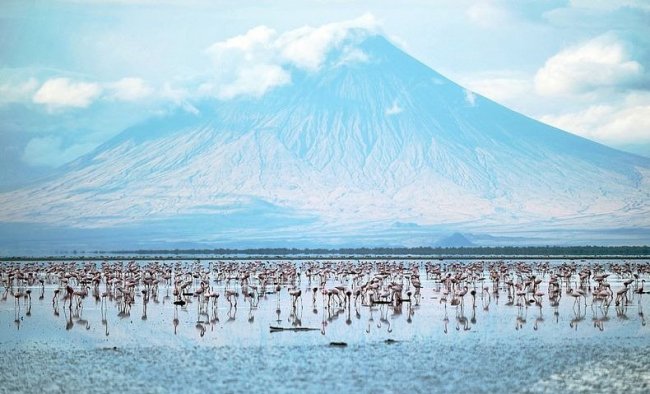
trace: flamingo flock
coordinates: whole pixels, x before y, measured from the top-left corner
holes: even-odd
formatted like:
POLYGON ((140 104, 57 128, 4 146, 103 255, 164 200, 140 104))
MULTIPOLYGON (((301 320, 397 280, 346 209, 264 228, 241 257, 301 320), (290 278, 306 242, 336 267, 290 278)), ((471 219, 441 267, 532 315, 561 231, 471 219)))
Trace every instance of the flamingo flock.
POLYGON ((227 321, 235 320, 238 308, 248 310, 248 321, 253 323, 257 308, 274 305, 277 321, 268 323, 272 331, 298 331, 319 330, 324 334, 328 325, 335 323, 339 315, 345 315, 345 325, 351 325, 353 313, 358 320, 364 308, 368 316, 367 333, 375 326, 392 333, 392 316, 400 315, 406 307, 406 321, 410 323, 419 307, 441 308, 444 333, 448 333, 449 309, 455 310, 456 330, 470 331, 476 323, 476 310, 480 307, 486 314, 494 303, 516 311, 515 330, 523 329, 527 323, 529 309, 537 311, 532 329, 537 330, 544 321, 543 306, 548 304, 559 322, 558 308, 562 302, 569 303, 574 313, 569 325, 576 329, 591 308, 593 326, 602 331, 611 305, 619 317, 624 317, 628 307, 636 302, 640 319, 645 326, 641 300, 646 291, 644 285, 650 271, 650 263, 622 261, 606 262, 490 261, 459 262, 436 260, 360 260, 265 261, 257 260, 225 261, 127 261, 5 262, 0 265, 0 283, 4 288, 0 300, 5 303, 11 294, 16 325, 19 329, 25 317, 31 317, 32 294, 38 294, 39 304, 43 306, 46 289, 52 293, 51 306, 55 316, 64 313, 68 330, 76 324, 89 329, 91 324, 83 315, 84 305, 94 302, 101 310, 102 324, 108 337, 108 313, 115 310, 119 318, 131 317, 133 307, 141 308, 143 321, 148 319, 149 302, 168 304, 167 310, 173 309, 174 333, 180 324, 179 309, 186 312, 195 305, 196 331, 203 337, 207 326, 220 321, 219 310, 227 310, 227 321), (304 326, 301 320, 305 301, 315 314, 322 310, 321 327, 304 326), (289 305, 288 324, 283 326, 282 305, 289 305), (472 312, 469 317, 465 315, 466 309, 472 312))

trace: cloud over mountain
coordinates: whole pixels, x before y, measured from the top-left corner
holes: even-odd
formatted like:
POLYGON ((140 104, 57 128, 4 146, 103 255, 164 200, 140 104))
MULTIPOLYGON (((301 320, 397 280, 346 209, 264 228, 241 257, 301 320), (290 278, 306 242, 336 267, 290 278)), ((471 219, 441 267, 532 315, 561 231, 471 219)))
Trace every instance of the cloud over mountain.
POLYGON ((291 83, 291 75, 293 68, 314 72, 318 71, 328 59, 328 55, 334 49, 339 50, 339 55, 331 61, 337 65, 341 65, 347 62, 361 62, 367 59, 364 53, 354 48, 354 44, 378 30, 378 23, 372 15, 368 14, 354 20, 328 24, 318 27, 306 26, 280 34, 273 29, 263 26, 258 26, 241 35, 211 45, 206 51, 213 59, 214 67, 213 79, 206 82, 200 88, 203 93, 211 94, 221 99, 229 99, 240 96, 248 96, 259 97, 272 88, 291 83))
POLYGON ((572 93, 588 93, 594 90, 617 88, 639 85, 648 80, 643 67, 639 62, 631 59, 623 43, 610 33, 593 39, 578 46, 568 48, 551 57, 537 73, 535 77, 535 87, 540 94, 550 95, 572 93))
POLYGON ((97 83, 75 82, 67 78, 54 78, 46 81, 35 93, 33 97, 33 101, 39 104, 43 104, 55 109, 65 107, 77 107, 82 108, 87 107, 101 94, 102 90, 101 86, 97 83))
MULTIPOLYGON (((38 234, 49 242, 63 234, 74 234, 74 239, 107 241, 153 246, 186 243, 218 245, 317 244, 355 244, 426 245, 452 232, 525 236, 547 242, 564 242, 567 233, 577 242, 613 242, 619 235, 631 242, 647 235, 650 230, 650 160, 617 151, 539 123, 461 87, 403 52, 379 34, 352 24, 315 33, 317 29, 300 29, 285 37, 263 28, 219 45, 220 57, 235 50, 236 61, 246 66, 247 59, 264 59, 263 63, 292 74, 290 83, 270 84, 257 95, 252 85, 235 91, 231 99, 207 96, 191 103, 193 110, 170 111, 130 128, 88 154, 65 166, 57 177, 40 184, 0 194, 0 231, 15 245, 33 240, 32 225, 52 229, 38 234), (320 41, 320 57, 293 58, 284 51, 303 39, 320 41), (351 53, 364 54, 352 62, 340 62, 351 53)), ((183 103, 186 93, 169 88, 169 93, 183 103)), ((216 94, 229 85, 214 86, 216 94)))

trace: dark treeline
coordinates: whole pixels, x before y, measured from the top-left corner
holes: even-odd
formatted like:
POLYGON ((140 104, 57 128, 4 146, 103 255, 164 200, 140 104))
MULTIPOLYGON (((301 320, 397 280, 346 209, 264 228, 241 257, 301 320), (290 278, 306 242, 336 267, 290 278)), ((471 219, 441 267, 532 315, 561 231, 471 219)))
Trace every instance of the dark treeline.
POLYGON ((475 256, 650 256, 650 246, 526 246, 522 247, 510 246, 500 247, 426 247, 404 248, 379 247, 369 248, 338 248, 334 249, 320 248, 262 248, 240 249, 188 249, 113 251, 108 253, 115 254, 164 255, 249 255, 272 256, 309 255, 387 255, 392 256, 405 255, 426 256, 424 255, 445 256, 470 255, 475 256))

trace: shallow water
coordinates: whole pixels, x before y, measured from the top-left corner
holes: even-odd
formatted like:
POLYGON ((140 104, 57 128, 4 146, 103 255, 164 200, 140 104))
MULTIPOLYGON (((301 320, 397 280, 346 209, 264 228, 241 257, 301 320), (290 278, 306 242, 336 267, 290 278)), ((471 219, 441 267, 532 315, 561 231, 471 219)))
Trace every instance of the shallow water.
MULTIPOLYGON (((5 361, 0 370, 0 391, 5 392, 117 392, 215 392, 323 392, 335 390, 345 392, 467 391, 552 392, 649 392, 650 330, 642 311, 648 308, 648 295, 631 294, 628 305, 605 308, 580 303, 578 308, 571 297, 565 295, 556 309, 547 302, 525 306, 508 305, 506 294, 477 296, 475 308, 467 297, 463 308, 441 305, 439 283, 424 279, 420 305, 404 304, 398 309, 388 305, 327 309, 319 292, 314 304, 303 278, 303 298, 294 311, 286 287, 280 293, 279 317, 277 311, 277 294, 268 294, 254 308, 240 296, 236 310, 221 298, 216 310, 199 315, 199 304, 196 300, 183 307, 175 307, 166 287, 160 287, 158 295, 146 303, 140 294, 127 315, 119 314, 117 301, 108 301, 105 306, 88 296, 80 308, 51 304, 56 283, 32 287, 31 309, 23 301, 17 309, 11 295, 0 303, 0 354, 5 361), (270 326, 315 328, 305 332, 270 332, 270 326), (347 347, 332 347, 330 342, 345 342, 347 347)), ((616 291, 623 279, 611 276, 608 280, 616 291)))

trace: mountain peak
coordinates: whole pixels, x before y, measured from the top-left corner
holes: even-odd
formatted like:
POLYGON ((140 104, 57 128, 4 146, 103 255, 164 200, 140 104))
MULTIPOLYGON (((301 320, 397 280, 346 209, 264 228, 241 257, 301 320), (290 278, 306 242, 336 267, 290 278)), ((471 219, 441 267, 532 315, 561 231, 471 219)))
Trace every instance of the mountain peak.
POLYGON ((427 81, 439 86, 453 84, 456 88, 463 89, 446 78, 406 53, 391 42, 384 36, 378 33, 372 33, 360 29, 357 34, 353 32, 327 53, 325 65, 319 72, 310 76, 316 78, 339 72, 357 73, 362 78, 375 78, 382 75, 385 79, 393 78, 408 81, 427 81))
MULTIPOLYGON (((66 168, 62 176, 39 185, 0 194, 0 223, 24 223, 24 237, 29 240, 34 226, 51 226, 40 236, 54 242, 62 229, 86 229, 90 238, 103 234, 127 242, 136 233, 147 247, 189 242, 226 246, 254 246, 286 244, 316 245, 351 244, 361 245, 430 243, 431 234, 465 233, 502 236, 530 234, 530 239, 558 240, 570 232, 578 243, 621 236, 628 242, 648 237, 650 230, 650 161, 596 144, 527 118, 480 96, 469 99, 466 91, 408 55, 380 35, 350 28, 340 36, 338 26, 324 32, 306 29, 295 37, 279 37, 263 47, 277 46, 283 55, 282 72, 292 72, 290 79, 247 94, 195 103, 193 113, 182 111, 158 117, 126 131, 66 168), (335 38, 313 53, 296 52, 305 42, 314 43, 326 33, 335 38), (394 223, 411 223, 406 228, 394 223)), ((258 33, 214 48, 222 56, 226 50, 250 51, 258 33)), ((237 73, 229 92, 248 93, 239 82, 237 73)), ((449 239, 464 242, 457 234, 449 239)))
POLYGON ((454 248, 463 247, 471 247, 476 245, 473 243, 462 234, 460 233, 454 233, 450 235, 441 239, 436 242, 435 246, 440 247, 456 247, 454 248))

